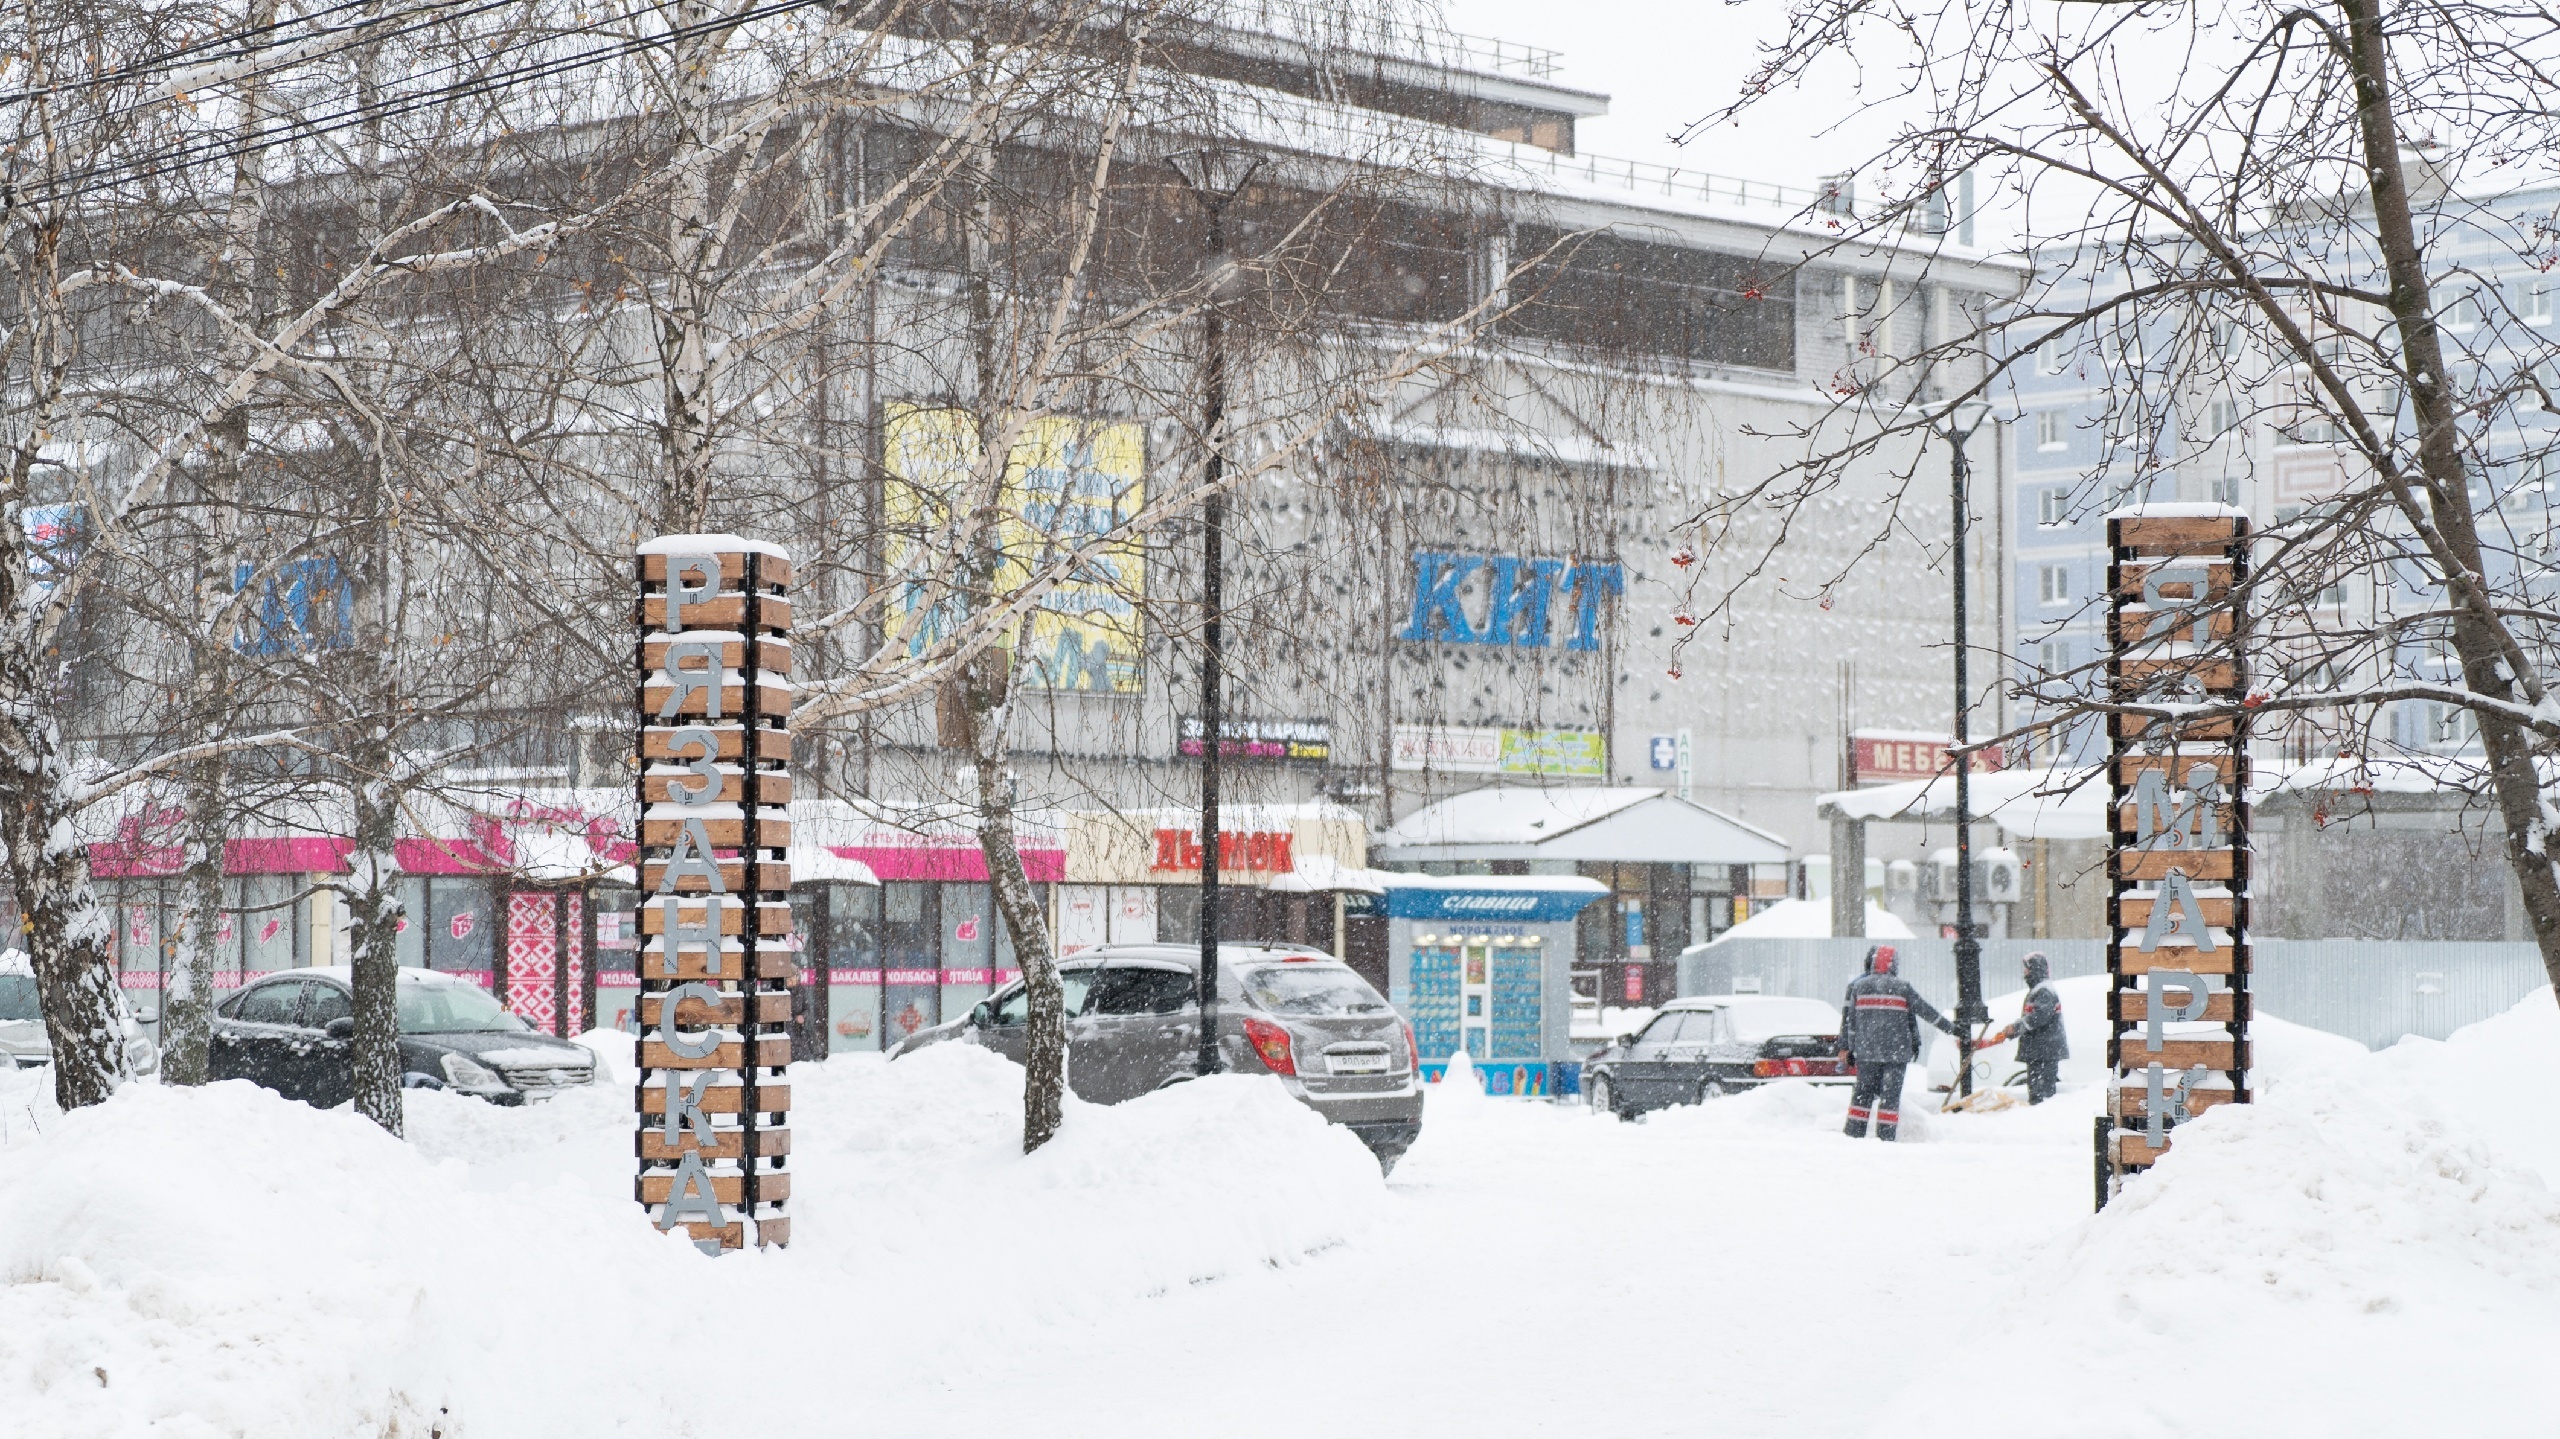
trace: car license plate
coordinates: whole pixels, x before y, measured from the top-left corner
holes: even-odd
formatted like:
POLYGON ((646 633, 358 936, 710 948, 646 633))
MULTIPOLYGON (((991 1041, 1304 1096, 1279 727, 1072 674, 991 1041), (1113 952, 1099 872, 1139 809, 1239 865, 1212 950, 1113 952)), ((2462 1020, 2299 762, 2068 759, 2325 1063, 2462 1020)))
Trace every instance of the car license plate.
POLYGON ((1330 1054, 1325 1057, 1330 1075, 1367 1075, 1385 1073, 1389 1066, 1389 1056, 1381 1051, 1370 1053, 1330 1054))

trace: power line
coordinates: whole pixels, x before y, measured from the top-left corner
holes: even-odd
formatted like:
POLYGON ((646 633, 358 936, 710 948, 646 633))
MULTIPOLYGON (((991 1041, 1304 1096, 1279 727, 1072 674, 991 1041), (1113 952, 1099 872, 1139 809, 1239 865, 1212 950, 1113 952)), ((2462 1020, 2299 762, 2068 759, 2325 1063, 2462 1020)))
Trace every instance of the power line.
MULTIPOLYGON (((473 99, 527 83, 573 72, 680 41, 832 2, 828 0, 777 0, 739 14, 649 35, 631 37, 565 57, 531 61, 510 69, 422 92, 410 92, 350 107, 319 118, 289 122, 282 133, 243 143, 231 137, 200 141, 118 165, 103 165, 82 172, 24 186, 20 194, 48 200, 74 188, 105 188, 129 185, 304 140, 332 135, 377 119, 391 119, 439 104, 473 99)), ((464 62, 456 61, 439 68, 449 71, 464 62)))

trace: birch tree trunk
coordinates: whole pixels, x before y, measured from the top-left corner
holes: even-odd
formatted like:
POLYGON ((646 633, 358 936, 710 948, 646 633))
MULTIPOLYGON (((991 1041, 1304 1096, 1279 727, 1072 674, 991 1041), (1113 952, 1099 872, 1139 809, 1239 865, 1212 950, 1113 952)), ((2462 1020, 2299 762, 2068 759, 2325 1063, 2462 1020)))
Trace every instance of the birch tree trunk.
MULTIPOLYGON (((173 966, 163 1012, 163 1082, 194 1086, 208 1080, 210 1027, 224 904, 225 844, 230 817, 228 760, 218 757, 190 767, 185 778, 187 839, 173 966)), ((196 706, 208 706, 213 722, 205 736, 211 739, 235 701, 229 640, 219 619, 231 581, 232 547, 250 431, 248 406, 236 405, 207 425, 208 461, 202 487, 204 552, 196 557, 193 652, 196 706)), ((259 76, 240 81, 231 188, 210 287, 218 301, 240 311, 252 330, 263 330, 254 265, 264 214, 263 155, 256 147, 263 134, 263 100, 259 76)), ((274 24, 277 0, 248 0, 246 30, 260 33, 274 24)))

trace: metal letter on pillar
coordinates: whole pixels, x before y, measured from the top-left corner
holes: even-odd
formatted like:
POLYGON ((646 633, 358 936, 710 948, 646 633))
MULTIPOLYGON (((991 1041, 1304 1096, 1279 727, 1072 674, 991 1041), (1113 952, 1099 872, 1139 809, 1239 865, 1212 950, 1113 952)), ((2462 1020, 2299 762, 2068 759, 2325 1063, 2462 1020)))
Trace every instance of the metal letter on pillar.
POLYGON ((2249 1101, 2249 909, 2245 625, 2240 593, 2250 562, 2248 520, 2239 514, 2160 513, 2138 507, 2110 516, 2110 700, 2137 710, 2110 714, 2111 874, 2108 1020, 2110 1089, 2097 1132, 2098 1203, 2102 1204, 2169 1149, 2176 1126, 2218 1104, 2249 1101))
POLYGON ((636 569, 640 847, 634 863, 642 885, 635 1196, 662 1232, 679 1226, 706 1253, 789 1242, 789 993, 799 971, 790 944, 790 561, 780 550, 727 534, 665 537, 640 546, 636 569))

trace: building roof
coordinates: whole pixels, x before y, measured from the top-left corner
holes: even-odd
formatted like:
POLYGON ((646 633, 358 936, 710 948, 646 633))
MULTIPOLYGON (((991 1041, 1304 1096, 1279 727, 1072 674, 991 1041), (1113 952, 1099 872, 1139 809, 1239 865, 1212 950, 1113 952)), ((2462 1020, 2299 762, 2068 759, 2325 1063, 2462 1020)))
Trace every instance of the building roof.
MULTIPOLYGON (((2097 769, 2022 769, 1974 774, 1969 796, 1974 817, 1996 823, 2006 836, 2022 839, 2072 840, 2104 838, 2108 832, 2106 809, 2108 794, 2103 775, 2097 769)), ((1953 821, 1956 787, 1951 773, 1926 779, 1827 793, 1817 799, 1817 814, 1823 818, 1922 822, 1953 821)))
POLYGON ((1779 863, 1791 858, 1786 842, 1774 834, 1661 789, 1648 787, 1492 785, 1445 799, 1409 815, 1374 840, 1376 852, 1393 861, 1525 860, 1729 864, 1779 863))

